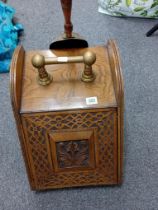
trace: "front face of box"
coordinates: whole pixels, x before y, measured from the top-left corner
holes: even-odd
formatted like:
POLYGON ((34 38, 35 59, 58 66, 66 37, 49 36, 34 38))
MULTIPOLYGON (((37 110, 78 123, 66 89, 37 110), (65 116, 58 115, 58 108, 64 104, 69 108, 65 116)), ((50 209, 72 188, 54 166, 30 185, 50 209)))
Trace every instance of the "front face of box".
POLYGON ((30 169, 33 176, 36 189, 42 189, 57 188, 77 186, 96 185, 113 184, 117 184, 117 153, 118 155, 117 146, 117 113, 115 108, 110 109, 80 110, 63 112, 49 112, 45 113, 23 114, 22 119, 26 141, 28 158, 30 165, 30 169))

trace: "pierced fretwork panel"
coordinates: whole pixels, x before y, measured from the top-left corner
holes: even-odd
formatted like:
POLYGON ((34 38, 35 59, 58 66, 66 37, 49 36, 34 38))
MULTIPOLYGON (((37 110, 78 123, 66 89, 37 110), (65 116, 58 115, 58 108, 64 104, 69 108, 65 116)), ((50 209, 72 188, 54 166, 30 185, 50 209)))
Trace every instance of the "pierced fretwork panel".
POLYGON ((48 187, 54 188, 70 186, 105 184, 117 183, 117 133, 116 112, 114 109, 110 111, 88 111, 84 110, 79 113, 75 112, 61 113, 56 112, 40 114, 27 114, 23 115, 23 123, 27 131, 26 133, 28 146, 31 153, 31 159, 34 169, 36 182, 40 188, 44 189, 48 187), (91 129, 91 128, 95 129, 95 137, 91 147, 86 139, 75 139, 68 141, 69 139, 65 141, 55 141, 56 153, 56 162, 54 162, 52 155, 52 148, 49 136, 50 133, 56 132, 60 133, 61 131, 72 130, 78 130, 91 129), (71 171, 66 171, 65 168, 81 168, 81 170, 71 171), (92 170, 82 170, 85 167, 89 167, 89 163, 92 170), (90 150, 93 150, 90 159, 90 150), (59 171, 64 168, 64 170, 59 171))

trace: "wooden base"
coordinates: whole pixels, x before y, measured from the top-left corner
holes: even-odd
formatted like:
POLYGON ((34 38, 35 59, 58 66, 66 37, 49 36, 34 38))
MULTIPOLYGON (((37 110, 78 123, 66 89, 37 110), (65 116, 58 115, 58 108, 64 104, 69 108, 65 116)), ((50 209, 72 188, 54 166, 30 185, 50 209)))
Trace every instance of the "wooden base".
POLYGON ((107 46, 99 46, 88 49, 96 54, 97 58, 93 68, 96 77, 94 81, 90 83, 85 83, 81 81, 84 65, 81 63, 62 64, 45 66, 48 73, 53 76, 53 82, 47 86, 42 86, 37 83, 37 70, 31 65, 31 59, 37 52, 47 57, 82 55, 87 49, 83 48, 82 49, 35 51, 27 52, 20 46, 16 49, 12 61, 10 74, 11 92, 11 100, 20 140, 22 150, 25 162, 31 188, 34 190, 39 190, 68 187, 81 186, 87 186, 117 184, 121 183, 122 177, 123 137, 123 110, 124 102, 123 81, 120 66, 120 61, 117 48, 114 41, 109 41, 107 46))

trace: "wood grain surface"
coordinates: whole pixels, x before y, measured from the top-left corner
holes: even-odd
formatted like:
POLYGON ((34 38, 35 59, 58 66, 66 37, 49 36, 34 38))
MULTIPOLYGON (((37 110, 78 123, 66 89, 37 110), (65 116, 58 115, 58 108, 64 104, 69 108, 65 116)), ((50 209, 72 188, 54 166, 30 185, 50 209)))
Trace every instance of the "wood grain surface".
POLYGON ((53 76, 53 82, 47 86, 42 86, 38 84, 37 79, 38 73, 31 63, 32 56, 39 53, 47 57, 64 56, 73 56, 82 55, 87 49, 78 49, 48 51, 37 51, 25 52, 23 47, 19 46, 15 51, 13 57, 10 72, 10 84, 11 100, 24 159, 27 171, 31 189, 36 190, 52 189, 57 188, 80 186, 119 184, 122 182, 123 160, 123 132, 124 124, 123 120, 124 106, 124 91, 122 74, 119 55, 116 43, 113 41, 109 41, 106 46, 99 46, 92 48, 87 48, 96 53, 97 59, 93 67, 96 78, 92 83, 85 83, 81 81, 81 76, 84 66, 82 63, 78 64, 60 64, 46 66, 46 70, 53 76), (99 104, 91 105, 86 105, 86 98, 90 97, 97 97, 99 104))
MULTIPOLYGON (((88 49, 96 53, 97 58, 96 62, 93 66, 93 70, 96 76, 96 80, 90 83, 85 83, 81 81, 81 76, 84 69, 84 64, 80 63, 72 64, 58 64, 54 65, 46 66, 46 70, 53 76, 53 81, 50 85, 46 86, 42 86, 37 83, 37 77, 38 73, 36 69, 32 66, 31 61, 32 56, 36 54, 36 51, 26 53, 25 58, 24 72, 24 76, 22 92, 22 97, 21 112, 23 113, 32 111, 33 112, 57 110, 62 110, 83 108, 96 107, 94 108, 112 107, 116 107, 116 102, 111 73, 109 64, 108 59, 107 51, 102 47, 97 47, 88 49), (86 105, 86 97, 97 97, 98 101, 98 104, 92 106, 86 105)), ((82 55, 87 50, 83 49, 78 50, 68 50, 62 51, 58 50, 54 51, 42 51, 38 52, 46 57, 65 56, 73 56, 82 55)))

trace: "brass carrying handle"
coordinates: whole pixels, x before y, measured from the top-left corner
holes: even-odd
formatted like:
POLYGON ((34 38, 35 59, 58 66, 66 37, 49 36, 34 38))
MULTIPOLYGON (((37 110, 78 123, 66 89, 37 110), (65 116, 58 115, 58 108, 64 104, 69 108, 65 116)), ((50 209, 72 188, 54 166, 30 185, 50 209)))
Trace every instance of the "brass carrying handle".
POLYGON ((47 85, 51 83, 52 81, 52 76, 49 74, 48 73, 45 68, 45 65, 59 64, 70 63, 84 63, 85 65, 81 80, 85 82, 92 82, 95 78, 95 76, 92 69, 92 65, 94 64, 96 60, 96 54, 90 51, 88 51, 84 53, 83 56, 79 56, 61 57, 51 57, 53 58, 44 57, 43 55, 37 54, 32 57, 32 65, 36 68, 38 69, 38 83, 41 85, 47 85))

